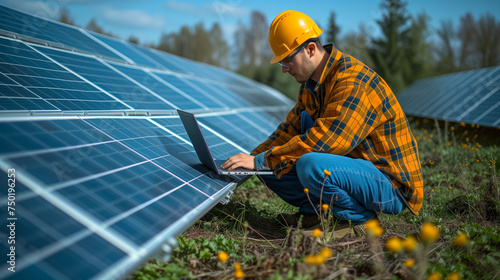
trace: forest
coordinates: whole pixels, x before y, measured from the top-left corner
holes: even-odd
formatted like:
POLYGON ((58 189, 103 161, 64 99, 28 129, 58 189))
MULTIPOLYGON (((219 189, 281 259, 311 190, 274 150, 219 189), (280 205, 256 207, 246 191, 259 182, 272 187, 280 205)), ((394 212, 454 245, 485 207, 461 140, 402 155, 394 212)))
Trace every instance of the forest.
MULTIPOLYGON (((429 16, 424 13, 413 15, 407 10, 407 2, 402 0, 384 0, 380 5, 381 17, 376 21, 379 32, 375 32, 366 25, 359 25, 356 32, 344 33, 336 20, 335 10, 332 6, 327 26, 320 26, 324 31, 321 39, 323 44, 333 43, 338 49, 352 55, 365 63, 381 75, 397 94, 413 82, 419 79, 454 72, 500 65, 500 23, 493 14, 487 13, 475 18, 470 12, 462 15, 456 25, 451 19, 440 22, 438 29, 428 26, 429 16), (380 34, 376 38, 372 33, 380 34)), ((194 26, 183 26, 179 31, 161 35, 157 43, 149 43, 147 46, 190 59, 228 69, 275 88, 295 100, 299 86, 291 76, 282 74, 280 66, 268 64, 272 54, 267 42, 268 29, 271 19, 267 19, 261 11, 252 11, 248 25, 240 22, 230 45, 220 25, 216 23, 209 27, 200 22, 194 26)), ((112 36, 92 18, 84 28, 96 32, 112 36)), ((59 21, 75 25, 68 10, 62 8, 59 21)), ((134 44, 142 44, 136 37, 132 36, 126 39, 134 44)))

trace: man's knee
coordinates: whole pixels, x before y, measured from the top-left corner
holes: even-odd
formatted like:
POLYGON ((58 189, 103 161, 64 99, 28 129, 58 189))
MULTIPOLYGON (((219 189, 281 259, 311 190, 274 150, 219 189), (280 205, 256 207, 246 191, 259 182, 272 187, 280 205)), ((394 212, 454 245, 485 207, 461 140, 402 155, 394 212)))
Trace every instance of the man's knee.
POLYGON ((313 186, 315 182, 322 180, 321 175, 318 168, 318 164, 317 153, 306 153, 299 158, 296 163, 296 168, 298 177, 301 182, 304 186, 309 186, 309 187, 313 186))

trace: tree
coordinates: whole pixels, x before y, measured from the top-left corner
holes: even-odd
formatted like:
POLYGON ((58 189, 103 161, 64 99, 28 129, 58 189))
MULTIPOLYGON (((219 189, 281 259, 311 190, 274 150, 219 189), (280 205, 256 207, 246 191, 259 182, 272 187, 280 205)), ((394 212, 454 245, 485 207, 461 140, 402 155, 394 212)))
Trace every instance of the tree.
POLYGON ((139 40, 138 37, 134 36, 135 35, 130 35, 128 39, 128 43, 129 41, 130 43, 138 45, 139 44, 139 40))
POLYGON ((456 30, 451 21, 442 22, 440 28, 437 32, 439 40, 436 50, 436 55, 438 63, 435 70, 440 74, 463 70, 490 67, 500 65, 500 22, 496 21, 495 17, 490 14, 482 15, 477 21, 469 12, 460 18, 459 26, 456 30))
POLYGON ((75 25, 74 20, 71 18, 69 10, 67 8, 63 7, 60 11, 59 22, 72 25, 75 25))
POLYGON ((461 18, 458 33, 458 37, 461 43, 460 60, 460 65, 462 69, 481 68, 495 66, 500 64, 500 23, 497 23, 494 16, 487 14, 483 15, 476 21, 469 12, 461 18))
POLYGON ((374 68, 374 63, 369 53, 368 48, 371 42, 370 37, 365 25, 361 24, 359 27, 359 32, 351 32, 343 36, 336 45, 340 50, 353 56, 364 63, 373 68, 374 68))
POLYGON ((340 29, 336 23, 336 16, 334 12, 331 12, 330 15, 328 23, 328 29, 326 33, 326 39, 328 43, 332 43, 336 45, 337 45, 337 39, 340 32, 340 29))
POLYGON ((408 24, 410 18, 406 9, 406 4, 400 0, 386 0, 380 5, 384 11, 382 19, 376 22, 380 26, 382 33, 382 37, 378 38, 372 39, 372 47, 370 50, 370 55, 373 60, 375 65, 375 69, 391 87, 394 92, 398 92, 404 89, 405 84, 401 70, 404 66, 404 52, 402 40, 408 36, 409 29, 408 24))
POLYGON ((442 21, 440 27, 437 31, 437 35, 439 39, 437 47, 435 49, 437 59, 437 63, 435 68, 436 74, 442 74, 457 71, 457 66, 455 61, 456 59, 456 55, 454 43, 456 37, 456 33, 453 27, 453 24, 451 20, 446 21, 442 21))
POLYGON ((229 53, 229 47, 223 36, 222 29, 218 23, 214 23, 210 31, 209 32, 209 36, 210 44, 212 47, 212 52, 209 63, 215 65, 227 68, 229 67, 228 57, 229 53))
POLYGON ((235 46, 238 53, 238 67, 254 67, 269 62, 272 56, 267 40, 268 30, 268 25, 266 21, 265 15, 257 11, 253 11, 251 15, 251 22, 249 27, 245 27, 241 22, 235 34, 235 46))

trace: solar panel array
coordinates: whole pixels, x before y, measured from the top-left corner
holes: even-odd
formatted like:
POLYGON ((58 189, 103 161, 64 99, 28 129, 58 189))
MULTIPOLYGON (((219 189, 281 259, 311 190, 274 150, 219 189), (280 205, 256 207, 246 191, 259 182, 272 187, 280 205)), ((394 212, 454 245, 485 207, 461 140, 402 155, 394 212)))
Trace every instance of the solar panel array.
POLYGON ((450 74, 421 80, 414 83, 403 92, 398 95, 398 99, 407 115, 411 115, 420 117, 482 125, 492 127, 500 127, 500 67, 493 67, 450 74))
POLYGON ((0 239, 1 258, 0 279, 111 279, 124 277, 158 250, 171 251, 176 242, 175 238, 220 201, 225 199, 244 177, 217 177, 199 162, 176 112, 179 108, 196 113, 208 142, 216 158, 224 158, 239 152, 249 152, 272 132, 292 105, 288 99, 272 89, 225 70, 191 61, 165 53, 23 13, 0 5, 0 170, 4 182, 0 197, 2 228, 0 239))

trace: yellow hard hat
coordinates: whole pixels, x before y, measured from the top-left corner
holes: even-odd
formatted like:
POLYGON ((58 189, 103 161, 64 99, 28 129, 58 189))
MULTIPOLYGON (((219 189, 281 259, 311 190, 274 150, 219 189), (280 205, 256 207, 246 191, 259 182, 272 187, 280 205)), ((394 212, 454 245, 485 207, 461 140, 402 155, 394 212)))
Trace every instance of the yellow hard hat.
POLYGON ((323 30, 319 28, 317 24, 307 15, 297 11, 289 10, 281 13, 275 18, 271 24, 268 36, 269 44, 275 56, 271 59, 271 63, 276 63, 282 60, 290 54, 296 48, 309 39, 316 38, 322 34, 323 30))

